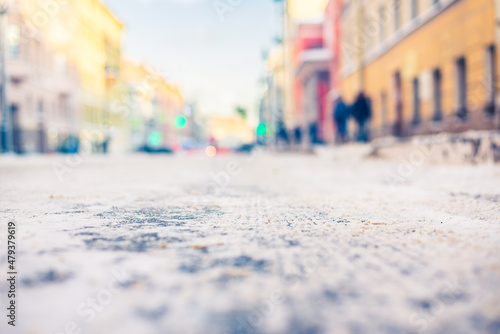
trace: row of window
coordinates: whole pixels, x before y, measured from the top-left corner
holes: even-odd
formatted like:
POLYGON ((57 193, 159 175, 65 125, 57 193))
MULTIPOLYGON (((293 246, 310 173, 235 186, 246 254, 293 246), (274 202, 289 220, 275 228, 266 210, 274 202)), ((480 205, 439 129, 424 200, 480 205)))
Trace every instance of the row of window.
MULTIPOLYGON (((394 30, 396 33, 402 26, 402 10, 401 12, 402 0, 394 0, 393 4, 394 30)), ((380 42, 384 41, 386 33, 384 27, 385 29, 383 22, 387 21, 384 18, 388 15, 386 8, 383 6, 379 8, 379 18, 380 26, 379 31, 380 37, 380 42)), ((420 0, 411 0, 410 8, 411 12, 410 17, 413 20, 417 18, 420 12, 420 0)), ((440 0, 431 0, 433 5, 439 4, 440 0)))
MULTIPOLYGON (((401 0, 394 0, 394 19, 395 31, 396 31, 400 29, 402 25, 401 14, 401 0)), ((411 12, 411 18, 412 20, 416 18, 419 14, 420 10, 419 5, 420 0, 411 0, 410 8, 411 12)), ((432 0, 432 5, 436 5, 441 1, 439 0, 432 0)))
MULTIPOLYGON (((467 60, 464 56, 457 59, 455 64, 456 72, 454 79, 456 83, 456 116, 463 120, 467 118, 470 106, 474 100, 468 96, 467 77, 467 60)), ((485 78, 480 87, 486 99, 486 111, 491 114, 494 112, 496 95, 496 50, 495 46, 489 46, 486 51, 485 78)), ((443 119, 443 87, 443 74, 441 68, 437 68, 432 71, 432 106, 433 110, 432 121, 438 122, 443 119)), ((422 121, 421 107, 422 83, 420 77, 415 77, 412 81, 412 96, 413 102, 412 109, 412 124, 417 127, 422 121)), ((402 85, 399 71, 395 76, 395 91, 397 104, 395 108, 402 108, 402 85)), ((388 106, 387 95, 384 91, 381 95, 381 100, 380 104, 381 110, 381 120, 384 127, 388 124, 387 112, 388 106)), ((402 110, 396 110, 396 116, 402 117, 402 110)))

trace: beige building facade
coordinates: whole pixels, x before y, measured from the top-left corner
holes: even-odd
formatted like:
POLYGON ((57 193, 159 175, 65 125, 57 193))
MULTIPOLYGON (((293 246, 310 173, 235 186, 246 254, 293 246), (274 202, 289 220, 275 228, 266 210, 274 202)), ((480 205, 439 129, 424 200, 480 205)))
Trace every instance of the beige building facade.
POLYGON ((353 0, 344 2, 342 53, 342 94, 350 103, 361 90, 370 98, 373 111, 371 126, 373 137, 390 135, 405 136, 445 132, 459 132, 471 129, 498 129, 499 116, 496 106, 498 102, 498 60, 496 28, 496 0, 414 0, 410 1, 396 0, 353 0))

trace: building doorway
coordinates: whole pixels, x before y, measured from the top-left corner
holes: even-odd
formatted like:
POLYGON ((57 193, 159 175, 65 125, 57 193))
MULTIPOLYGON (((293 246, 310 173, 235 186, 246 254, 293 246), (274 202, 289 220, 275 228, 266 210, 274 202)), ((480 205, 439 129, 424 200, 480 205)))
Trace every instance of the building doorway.
POLYGON ((16 104, 12 104, 10 107, 12 127, 12 132, 13 148, 14 152, 19 154, 24 152, 23 151, 22 134, 22 130, 20 125, 19 106, 16 104))
POLYGON ((38 105, 38 110, 39 120, 37 132, 37 149, 38 153, 45 153, 46 151, 45 137, 44 120, 44 106, 42 101, 40 101, 38 105))

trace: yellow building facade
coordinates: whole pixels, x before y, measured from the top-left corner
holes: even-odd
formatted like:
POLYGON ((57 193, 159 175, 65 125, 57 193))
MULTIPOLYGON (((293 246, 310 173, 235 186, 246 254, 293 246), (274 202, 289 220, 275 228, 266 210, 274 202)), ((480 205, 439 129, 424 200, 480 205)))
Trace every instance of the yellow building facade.
POLYGON ((211 117, 208 122, 211 137, 214 138, 218 145, 225 148, 233 148, 243 143, 252 143, 255 139, 255 133, 253 129, 249 124, 248 121, 238 116, 234 116, 230 117, 211 117))
POLYGON ((322 16, 329 0, 289 0, 287 5, 288 13, 289 17, 295 20, 305 20, 316 17, 322 16))
POLYGON ((184 98, 179 88, 169 82, 156 71, 145 64, 140 62, 125 60, 121 65, 124 84, 126 90, 124 104, 127 110, 127 114, 129 121, 129 140, 132 144, 132 149, 137 149, 145 145, 151 144, 149 141, 151 134, 155 134, 157 142, 152 146, 166 146, 171 147, 173 144, 182 142, 191 136, 189 122, 181 128, 175 125, 177 117, 183 116, 187 119, 191 115, 185 115, 186 110, 184 98))
POLYGON ((443 131, 458 132, 470 129, 493 129, 498 127, 498 116, 495 112, 498 92, 497 78, 499 73, 496 36, 496 4, 494 0, 369 0, 353 0, 345 2, 342 26, 342 94, 348 102, 353 102, 359 91, 364 91, 371 102, 373 113, 371 127, 373 136, 395 135, 402 136, 435 133, 443 131))
POLYGON ((123 120, 110 114, 113 102, 118 99, 116 86, 120 84, 121 49, 124 29, 124 25, 117 19, 100 0, 61 1, 55 0, 42 1, 34 0, 21 0, 21 7, 25 20, 32 30, 41 31, 45 41, 49 43, 54 50, 65 56, 65 62, 77 68, 79 76, 81 94, 79 98, 81 107, 80 111, 83 137, 94 142, 97 146, 107 138, 110 127, 120 126, 123 120))

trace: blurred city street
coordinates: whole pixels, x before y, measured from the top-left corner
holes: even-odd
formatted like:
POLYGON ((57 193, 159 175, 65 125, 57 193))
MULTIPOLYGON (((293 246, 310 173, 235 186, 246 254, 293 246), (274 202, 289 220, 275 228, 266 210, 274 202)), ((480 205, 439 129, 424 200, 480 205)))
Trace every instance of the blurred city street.
POLYGON ((166 0, 0 0, 0 310, 0 334, 477 334, 500 334, 500 0, 166 0))
MULTIPOLYGON (((500 251, 500 170, 498 165, 439 165, 421 164, 396 182, 388 182, 388 176, 400 173, 401 161, 367 157, 370 148, 363 144, 308 153, 277 153, 257 151, 250 155, 228 154, 210 158, 203 154, 106 156, 95 155, 82 157, 53 155, 17 157, 5 156, 0 159, 1 215, 18 223, 19 318, 18 333, 182 333, 500 333, 500 268, 498 258, 500 251)), ((3 279, 0 284, 0 292, 3 296, 9 287, 3 279)), ((3 272, 7 259, 2 251, 0 258, 3 272)), ((0 245, 4 250, 6 238, 1 230, 0 245)), ((6 322, 1 321, 0 332, 6 333, 6 322)))

